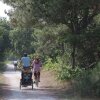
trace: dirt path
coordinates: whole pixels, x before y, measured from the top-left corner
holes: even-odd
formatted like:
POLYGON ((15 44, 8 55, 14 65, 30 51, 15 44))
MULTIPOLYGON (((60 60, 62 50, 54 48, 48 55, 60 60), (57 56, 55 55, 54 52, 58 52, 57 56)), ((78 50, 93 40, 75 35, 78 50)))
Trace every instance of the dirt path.
POLYGON ((31 86, 27 87, 23 87, 20 91, 19 84, 20 76, 21 72, 19 71, 14 71, 14 66, 11 64, 7 64, 7 69, 3 74, 4 77, 2 78, 5 78, 5 82, 1 82, 3 83, 1 84, 0 85, 2 88, 0 90, 0 98, 1 96, 0 100, 100 100, 98 99, 94 99, 84 98, 86 99, 81 98, 77 98, 72 92, 73 91, 67 91, 66 94, 64 90, 64 92, 57 87, 58 85, 59 87, 58 83, 54 82, 56 83, 53 83, 52 80, 54 81, 52 73, 53 72, 49 73, 47 71, 42 74, 41 81, 39 87, 39 88, 34 87, 33 91, 31 88, 31 86))
POLYGON ((43 82, 41 82, 39 88, 34 87, 33 91, 31 88, 31 86, 27 87, 22 87, 21 91, 19 88, 19 84, 20 76, 21 73, 18 71, 15 72, 12 64, 7 64, 7 70, 3 73, 5 74, 3 74, 5 78, 5 82, 6 83, 2 84, 2 89, 3 89, 1 94, 2 94, 3 99, 0 100, 70 100, 68 99, 62 99, 61 97, 61 99, 57 96, 57 92, 53 92, 55 91, 52 89, 50 90, 49 84, 46 89, 46 87, 44 87, 43 82))

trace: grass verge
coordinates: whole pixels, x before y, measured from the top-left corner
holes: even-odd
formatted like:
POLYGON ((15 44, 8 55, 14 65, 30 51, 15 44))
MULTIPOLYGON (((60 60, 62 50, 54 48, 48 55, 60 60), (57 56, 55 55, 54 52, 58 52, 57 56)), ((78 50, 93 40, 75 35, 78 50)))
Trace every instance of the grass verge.
POLYGON ((1 72, 5 71, 6 67, 6 63, 7 65, 8 61, 3 61, 1 62, 0 63, 0 72, 1 72))

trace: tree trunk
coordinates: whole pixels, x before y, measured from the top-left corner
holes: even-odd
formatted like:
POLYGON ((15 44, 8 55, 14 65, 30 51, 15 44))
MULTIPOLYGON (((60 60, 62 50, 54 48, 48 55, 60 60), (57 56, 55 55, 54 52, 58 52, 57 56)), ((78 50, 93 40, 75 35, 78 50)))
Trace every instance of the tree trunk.
POLYGON ((74 70, 75 66, 75 57, 76 47, 74 42, 72 49, 72 67, 74 70))

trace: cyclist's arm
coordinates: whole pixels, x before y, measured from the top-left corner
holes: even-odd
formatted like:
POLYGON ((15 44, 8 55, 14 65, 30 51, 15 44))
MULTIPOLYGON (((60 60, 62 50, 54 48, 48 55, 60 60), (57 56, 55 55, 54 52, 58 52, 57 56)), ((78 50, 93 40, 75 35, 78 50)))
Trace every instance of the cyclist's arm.
POLYGON ((31 64, 32 68, 34 68, 34 62, 33 60, 31 64))

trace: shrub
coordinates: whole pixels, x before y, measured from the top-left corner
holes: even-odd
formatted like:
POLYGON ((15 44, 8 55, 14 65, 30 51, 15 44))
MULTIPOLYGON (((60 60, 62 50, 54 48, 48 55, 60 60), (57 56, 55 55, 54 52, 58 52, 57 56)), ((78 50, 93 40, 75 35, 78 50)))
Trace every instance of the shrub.
POLYGON ((58 63, 54 62, 53 62, 51 58, 48 58, 45 62, 44 67, 45 65, 45 69, 50 70, 50 69, 55 70, 56 70, 56 69, 58 65, 58 63))
POLYGON ((78 92, 82 95, 89 95, 100 96, 100 64, 99 64, 93 69, 87 70, 83 70, 80 75, 75 78, 75 87, 77 91, 78 89, 78 92))
POLYGON ((58 79, 63 80, 73 80, 77 75, 78 77, 81 72, 81 68, 80 70, 77 66, 75 69, 73 69, 69 66, 62 66, 64 67, 60 67, 57 71, 58 72, 57 75, 58 79))

